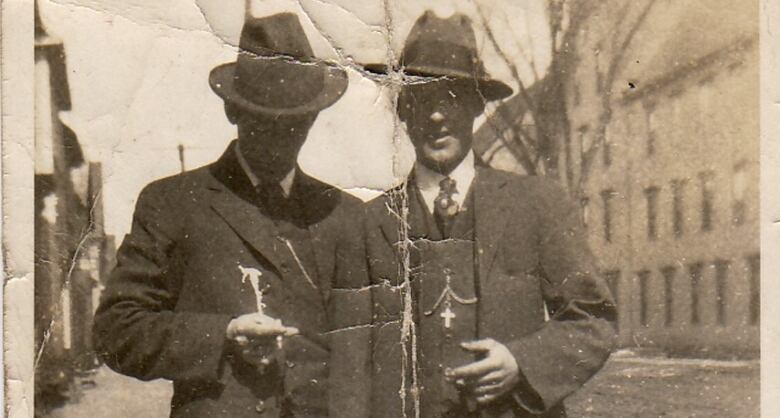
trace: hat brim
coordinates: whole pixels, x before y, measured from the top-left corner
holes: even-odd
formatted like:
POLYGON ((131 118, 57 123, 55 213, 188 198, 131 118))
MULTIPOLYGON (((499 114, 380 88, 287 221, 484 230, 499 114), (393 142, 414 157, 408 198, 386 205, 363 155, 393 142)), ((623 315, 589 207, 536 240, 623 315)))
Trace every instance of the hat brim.
POLYGON ((213 91, 225 101, 233 103, 249 112, 276 115, 297 115, 318 112, 334 104, 346 91, 348 84, 348 78, 346 72, 340 68, 326 64, 318 64, 324 73, 323 87, 319 94, 312 100, 304 104, 293 107, 273 107, 254 102, 245 97, 236 89, 235 80, 235 73, 236 61, 217 66, 210 72, 209 83, 213 91))
MULTIPOLYGON (((512 95, 513 91, 511 87, 501 81, 478 75, 477 76, 464 72, 448 69, 445 70, 437 67, 405 67, 400 71, 405 75, 419 77, 433 77, 450 78, 458 80, 472 80, 476 81, 478 90, 487 101, 492 101, 504 99, 512 95)), ((378 74, 388 74, 390 66, 384 64, 367 64, 363 66, 367 71, 378 74)))

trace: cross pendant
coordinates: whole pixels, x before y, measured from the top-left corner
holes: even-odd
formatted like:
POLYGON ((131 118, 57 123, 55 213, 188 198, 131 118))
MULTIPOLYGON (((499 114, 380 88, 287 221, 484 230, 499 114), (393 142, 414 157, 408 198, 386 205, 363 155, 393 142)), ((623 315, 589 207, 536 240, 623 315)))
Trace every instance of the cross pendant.
POLYGON ((452 324, 452 320, 456 317, 456 314, 451 310, 449 306, 447 306, 445 310, 440 314, 440 317, 444 319, 444 327, 448 329, 451 328, 452 324))

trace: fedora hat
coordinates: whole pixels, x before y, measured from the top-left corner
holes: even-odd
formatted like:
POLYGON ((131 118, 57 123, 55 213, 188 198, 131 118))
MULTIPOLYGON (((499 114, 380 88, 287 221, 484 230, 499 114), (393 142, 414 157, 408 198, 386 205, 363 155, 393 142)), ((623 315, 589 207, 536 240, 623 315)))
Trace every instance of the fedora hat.
POLYGON ((250 112, 277 115, 294 115, 316 112, 328 107, 338 100, 346 90, 348 82, 346 73, 342 69, 316 60, 309 42, 296 15, 292 13, 282 13, 260 18, 246 19, 241 33, 237 61, 220 65, 211 71, 209 81, 211 88, 222 98, 250 112))
MULTIPOLYGON (((478 55, 475 35, 469 17, 459 13, 445 19, 437 17, 432 11, 428 10, 418 18, 409 33, 399 60, 400 69, 405 75, 452 78, 460 80, 476 81, 478 89, 487 100, 498 100, 510 96, 513 91, 508 85, 500 81, 491 79, 478 55)), ((387 66, 382 64, 370 64, 365 67, 370 71, 387 73, 387 66)))

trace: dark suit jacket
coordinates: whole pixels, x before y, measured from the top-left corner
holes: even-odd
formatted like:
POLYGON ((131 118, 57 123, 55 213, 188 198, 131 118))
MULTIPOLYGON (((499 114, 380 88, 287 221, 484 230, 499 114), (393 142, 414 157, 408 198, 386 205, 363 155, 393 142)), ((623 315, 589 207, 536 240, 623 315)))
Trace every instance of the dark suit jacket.
POLYGON ((173 380, 172 417, 236 417, 279 416, 281 408, 297 416, 326 416, 328 343, 326 308, 333 277, 337 272, 338 259, 356 259, 342 253, 356 247, 340 246, 356 228, 342 228, 358 218, 359 201, 298 171, 294 185, 303 191, 296 196, 307 204, 302 218, 310 231, 316 269, 307 273, 316 282, 316 289, 303 274, 294 256, 285 243, 279 240, 275 225, 253 201, 256 192, 240 168, 232 145, 215 164, 152 183, 143 190, 138 199, 131 230, 118 251, 116 267, 109 279, 95 318, 94 334, 101 356, 109 366, 118 372, 145 380, 160 378, 173 380), (271 314, 278 315, 286 324, 300 328, 301 335, 285 339, 285 373, 257 373, 243 361, 225 337, 226 327, 233 317, 257 311, 255 296, 249 283, 243 283, 239 266, 257 268, 271 288, 265 299, 271 314), (284 407, 274 400, 281 387, 284 393, 284 407))
MULTIPOLYGON (((481 417, 565 416, 563 400, 580 387, 601 368, 613 347, 615 310, 608 288, 598 274, 574 205, 569 200, 565 191, 554 181, 537 177, 526 177, 479 166, 471 191, 474 195, 476 258, 478 273, 478 331, 480 338, 492 338, 507 346, 513 354, 525 381, 512 394, 481 410, 481 417), (550 315, 549 321, 545 321, 545 306, 550 315)), ((357 381, 353 393, 342 401, 357 416, 402 416, 399 393, 402 358, 401 325, 403 302, 399 288, 405 255, 401 246, 399 217, 390 210, 398 206, 398 190, 370 202, 367 217, 366 245, 369 275, 368 282, 343 283, 341 287, 371 288, 370 296, 353 300, 349 317, 353 323, 372 323, 371 332, 364 333, 348 347, 356 358, 364 351, 370 351, 371 358, 360 358, 360 363, 373 366, 354 371, 357 381)))

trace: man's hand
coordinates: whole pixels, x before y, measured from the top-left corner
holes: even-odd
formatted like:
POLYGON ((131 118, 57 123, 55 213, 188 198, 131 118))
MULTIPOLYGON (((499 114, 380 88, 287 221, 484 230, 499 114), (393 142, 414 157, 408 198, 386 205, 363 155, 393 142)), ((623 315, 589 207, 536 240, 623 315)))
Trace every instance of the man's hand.
POLYGON ((282 324, 281 320, 273 318, 261 313, 250 313, 238 317, 231 320, 227 327, 226 334, 227 339, 235 341, 240 344, 244 344, 253 339, 267 339, 268 337, 285 336, 290 336, 298 334, 298 329, 293 327, 287 327, 282 324))
POLYGON ((453 370, 447 370, 445 374, 447 378, 455 382, 458 387, 471 391, 479 404, 486 404, 513 390, 520 381, 519 368, 514 357, 507 347, 491 338, 476 341, 462 343, 461 347, 466 350, 484 354, 484 358, 474 362, 457 368, 453 370))
POLYGON ((276 344, 279 338, 295 335, 299 332, 297 328, 284 326, 280 320, 258 313, 251 313, 232 319, 227 328, 226 333, 227 339, 235 342, 240 346, 242 358, 248 363, 254 366, 259 372, 263 372, 267 366, 271 364, 274 353, 277 348, 276 344))

